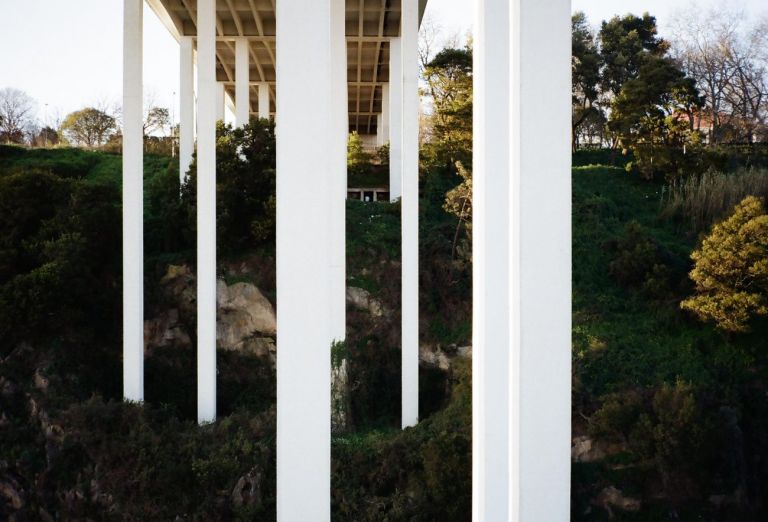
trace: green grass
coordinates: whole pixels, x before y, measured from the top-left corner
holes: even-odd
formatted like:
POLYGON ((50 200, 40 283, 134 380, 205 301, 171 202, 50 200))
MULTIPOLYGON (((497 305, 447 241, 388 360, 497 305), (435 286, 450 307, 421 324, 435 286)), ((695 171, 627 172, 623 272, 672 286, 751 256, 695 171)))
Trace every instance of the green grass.
POLYGON ((637 291, 621 287, 610 275, 609 270, 612 254, 606 247, 607 243, 621 236, 626 225, 633 220, 639 222, 662 248, 686 267, 696 240, 677 233, 673 225, 658 218, 661 185, 642 181, 615 167, 590 166, 573 169, 573 319, 574 367, 581 383, 592 396, 637 386, 650 386, 665 382, 672 383, 679 378, 701 385, 712 384, 721 378, 723 367, 742 367, 749 357, 711 327, 693 321, 679 311, 679 300, 655 301, 637 291))
MULTIPOLYGON (((88 182, 121 184, 122 156, 98 151, 90 151, 72 148, 36 149, 27 149, 22 147, 8 146, 0 146, 0 176, 5 172, 28 170, 48 170, 59 177, 82 179, 88 182)), ((146 154, 144 158, 144 174, 145 182, 151 180, 158 174, 164 172, 175 163, 174 159, 166 156, 146 154)))

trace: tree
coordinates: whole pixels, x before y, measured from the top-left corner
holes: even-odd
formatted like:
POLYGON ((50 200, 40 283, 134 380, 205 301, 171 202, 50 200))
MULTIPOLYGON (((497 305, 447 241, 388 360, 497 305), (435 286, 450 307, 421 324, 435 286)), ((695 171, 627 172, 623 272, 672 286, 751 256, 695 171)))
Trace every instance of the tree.
POLYGON ((116 132, 117 128, 116 119, 102 110, 90 107, 72 113, 67 116, 62 124, 61 129, 66 138, 72 143, 89 147, 94 147, 102 145, 116 132))
POLYGON ((46 147, 58 145, 60 141, 58 132, 53 128, 49 126, 45 126, 37 132, 35 134, 32 141, 33 146, 40 147, 46 147))
MULTIPOLYGON (((275 169, 275 126, 274 121, 252 118, 246 126, 237 128, 221 123, 217 124, 217 142, 216 149, 217 171, 217 238, 221 251, 226 254, 238 253, 275 239, 276 184, 275 169)), ((196 179, 197 157, 190 168, 190 175, 182 190, 183 200, 189 212, 190 229, 195 226, 196 179)), ((177 197, 171 188, 165 192, 170 199, 177 197)), ((163 206, 159 205, 160 212, 163 206)))
POLYGON ((579 147, 579 132, 582 126, 591 119, 604 120, 604 115, 596 103, 599 96, 599 85, 601 78, 601 58, 594 36, 584 12, 577 12, 572 17, 572 147, 574 151, 579 147))
POLYGON ((603 21, 599 34, 600 52, 604 66, 602 78, 602 87, 604 91, 614 96, 619 94, 625 82, 638 76, 641 68, 647 58, 664 56, 669 48, 669 43, 657 36, 657 29, 656 18, 646 13, 641 17, 630 14, 621 17, 617 16, 608 21, 603 21))
POLYGON ((709 122, 707 130, 709 144, 715 144, 721 139, 720 126, 726 104, 726 92, 735 72, 731 56, 736 43, 739 26, 740 16, 736 13, 728 12, 722 9, 703 11, 700 6, 691 4, 689 8, 678 13, 676 17, 677 23, 674 33, 674 54, 686 74, 695 80, 704 95, 704 114, 708 116, 709 122))
POLYGON ((750 330, 749 322, 755 317, 768 315, 768 217, 762 199, 750 196, 736 206, 732 215, 721 223, 714 226, 710 234, 692 255, 695 266, 689 277, 696 283, 696 295, 682 302, 681 307, 692 312, 705 321, 713 322, 721 329, 733 332, 746 332, 750 330))
POLYGON ((698 134, 689 127, 696 109, 701 107, 702 102, 694 81, 686 76, 671 59, 653 56, 645 60, 636 77, 625 82, 618 96, 614 99, 608 125, 620 146, 634 152, 635 162, 628 164, 628 168, 637 168, 643 177, 650 179, 659 171, 669 175, 677 166, 677 153, 684 153, 685 147, 699 143, 698 134))
POLYGON ((679 22, 675 32, 674 53, 686 73, 696 80, 705 97, 704 114, 707 119, 708 138, 711 144, 726 142, 750 143, 765 136, 768 116, 768 53, 764 50, 768 44, 768 21, 745 29, 743 22, 743 14, 722 9, 702 11, 699 6, 694 5, 678 15, 679 22))
POLYGON ((24 92, 13 88, 0 89, 0 142, 9 143, 23 143, 27 131, 34 121, 33 113, 35 106, 34 100, 24 92))
POLYGON ((471 47, 463 48, 447 48, 440 51, 426 67, 424 72, 429 94, 433 102, 433 112, 429 117, 431 121, 431 135, 426 153, 434 163, 453 169, 458 161, 466 165, 471 165, 472 137, 472 97, 473 87, 472 68, 473 60, 471 47))
POLYGON ((731 48, 729 54, 730 62, 733 69, 733 76, 726 89, 725 96, 731 110, 732 123, 731 127, 736 131, 734 141, 753 143, 757 132, 765 128, 768 115, 768 62, 764 57, 762 48, 765 44, 765 36, 762 32, 765 28, 757 27, 751 34, 731 48))
POLYGON ((150 107, 145 115, 143 125, 143 133, 145 137, 156 132, 163 132, 165 128, 171 126, 169 109, 155 106, 154 107, 150 107))
POLYGON ((360 173, 365 171, 370 167, 372 157, 364 148, 362 139, 356 131, 349 134, 347 146, 347 165, 348 169, 351 174, 360 173))

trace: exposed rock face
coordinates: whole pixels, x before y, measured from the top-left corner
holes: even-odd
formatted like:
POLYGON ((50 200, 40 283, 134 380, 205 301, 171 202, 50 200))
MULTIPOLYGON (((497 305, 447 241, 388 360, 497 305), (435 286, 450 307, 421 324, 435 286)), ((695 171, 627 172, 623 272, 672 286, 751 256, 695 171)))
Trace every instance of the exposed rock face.
POLYGON ((446 346, 438 345, 420 345, 419 354, 420 363, 424 365, 440 368, 441 370, 448 371, 451 367, 454 361, 458 359, 471 359, 472 355, 472 346, 460 347, 453 345, 446 346))
POLYGON ((367 290, 356 287, 347 287, 346 292, 346 297, 347 303, 359 309, 367 311, 374 317, 380 317, 386 313, 381 302, 370 294, 367 290))
MULTIPOLYGON (((255 285, 243 282, 227 285, 224 280, 218 280, 217 285, 218 312, 217 317, 217 344, 220 349, 240 351, 260 356, 275 356, 276 316, 274 307, 255 285)), ((189 267, 171 265, 161 282, 168 297, 176 306, 145 322, 145 345, 148 351, 160 347, 191 347, 193 343, 189 325, 183 318, 194 318, 196 314, 196 289, 195 278, 189 267)))
POLYGON ((572 462, 586 463, 598 461, 606 457, 606 453, 602 448, 599 443, 587 436, 582 436, 578 437, 575 437, 572 442, 572 462))
POLYGON ((247 283, 237 283, 229 287, 222 279, 217 284, 218 319, 217 334, 218 343, 221 348, 239 350, 244 341, 255 336, 276 336, 276 315, 273 306, 254 285, 247 283))
POLYGON ((343 434, 348 431, 350 423, 349 415, 350 407, 350 397, 347 359, 332 360, 331 379, 331 428, 333 434, 343 434))
POLYGON ((621 510, 635 512, 640 510, 641 506, 641 501, 633 498, 625 497, 622 492, 613 486, 610 486, 603 489, 599 495, 591 502, 595 505, 601 507, 607 511, 610 518, 614 518, 613 508, 617 508, 621 510))
POLYGON ((262 500, 262 493, 261 489, 262 481, 262 474, 257 468, 253 468, 251 471, 239 478, 234 488, 231 496, 232 502, 235 507, 256 507, 261 506, 262 500))
POLYGON ((179 308, 173 308, 153 319, 145 320, 145 330, 144 335, 146 350, 157 347, 180 346, 191 346, 191 339, 185 330, 185 326, 180 321, 179 308))

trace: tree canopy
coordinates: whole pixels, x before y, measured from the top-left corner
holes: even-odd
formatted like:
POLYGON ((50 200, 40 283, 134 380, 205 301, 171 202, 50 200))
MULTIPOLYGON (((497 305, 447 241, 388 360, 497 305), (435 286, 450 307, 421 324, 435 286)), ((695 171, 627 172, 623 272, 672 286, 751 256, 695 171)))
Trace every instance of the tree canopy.
POLYGON ((94 147, 102 145, 117 131, 117 123, 115 118, 104 111, 91 107, 70 113, 64 120, 61 126, 62 131, 67 140, 74 144, 83 145, 87 147, 94 147))

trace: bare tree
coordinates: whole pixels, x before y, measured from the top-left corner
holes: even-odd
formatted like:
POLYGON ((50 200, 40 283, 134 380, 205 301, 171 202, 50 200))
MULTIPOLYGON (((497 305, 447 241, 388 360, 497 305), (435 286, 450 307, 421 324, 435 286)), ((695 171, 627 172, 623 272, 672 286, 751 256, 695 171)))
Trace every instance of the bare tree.
POLYGON ((419 62, 420 70, 423 71, 430 62, 439 49, 441 36, 443 29, 441 25, 430 15, 425 15, 420 27, 419 36, 419 62))
POLYGON ((33 99, 22 91, 12 88, 0 89, 0 141, 7 143, 22 143, 28 131, 35 121, 34 115, 35 107, 35 103, 33 99))
POLYGON ((673 52, 686 73, 695 80, 705 96, 704 114, 709 118, 707 131, 709 142, 714 145, 720 138, 720 128, 726 101, 726 92, 737 71, 731 58, 733 50, 738 44, 740 25, 743 14, 725 9, 716 9, 704 10, 692 2, 687 8, 676 13, 673 34, 673 52))
POLYGON ((165 129, 171 125, 170 118, 170 112, 168 108, 163 108, 158 105, 155 93, 150 91, 145 94, 144 102, 143 135, 147 136, 157 132, 165 133, 165 129))

